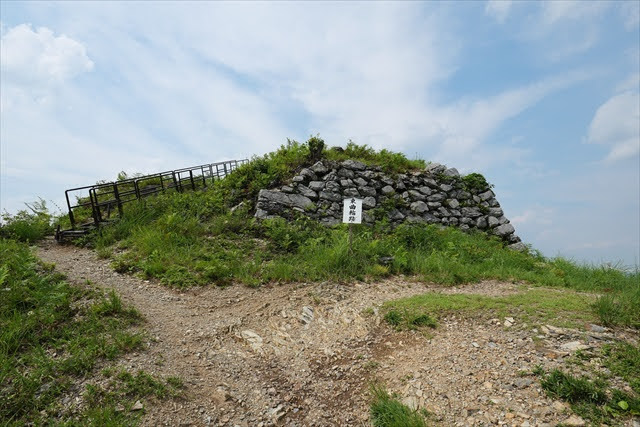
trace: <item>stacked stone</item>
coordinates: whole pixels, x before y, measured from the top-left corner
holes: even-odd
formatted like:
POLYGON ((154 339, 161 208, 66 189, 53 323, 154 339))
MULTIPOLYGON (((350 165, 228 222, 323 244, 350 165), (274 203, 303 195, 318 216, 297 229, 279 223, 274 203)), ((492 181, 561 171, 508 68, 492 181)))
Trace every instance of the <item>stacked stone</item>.
POLYGON ((375 221, 374 208, 384 208, 383 214, 394 224, 405 222, 435 224, 458 227, 463 230, 478 229, 498 236, 515 249, 525 249, 490 188, 466 188, 457 170, 435 163, 429 164, 424 171, 389 176, 376 166, 368 166, 358 161, 348 160, 339 163, 324 160, 300 171, 288 184, 276 189, 264 189, 259 192, 255 217, 262 219, 278 216, 290 218, 298 211, 327 225, 334 225, 342 222, 343 198, 354 197, 363 199, 363 222, 371 224, 375 221))

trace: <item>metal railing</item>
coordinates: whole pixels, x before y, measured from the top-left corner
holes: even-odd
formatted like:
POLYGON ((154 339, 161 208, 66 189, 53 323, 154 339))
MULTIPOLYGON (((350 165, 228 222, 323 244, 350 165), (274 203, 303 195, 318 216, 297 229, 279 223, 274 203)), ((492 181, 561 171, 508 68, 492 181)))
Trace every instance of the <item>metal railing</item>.
POLYGON ((110 220, 112 214, 117 213, 120 217, 123 212, 123 205, 155 194, 169 190, 179 191, 203 189, 216 180, 224 178, 229 173, 248 161, 244 159, 213 163, 129 178, 112 182, 74 188, 64 191, 71 225, 71 230, 57 230, 55 239, 60 240, 66 236, 75 236, 83 234, 90 229, 98 226, 102 223, 110 220), (78 225, 80 212, 84 212, 86 219, 90 221, 78 225), (74 196, 76 201, 72 203, 74 196))

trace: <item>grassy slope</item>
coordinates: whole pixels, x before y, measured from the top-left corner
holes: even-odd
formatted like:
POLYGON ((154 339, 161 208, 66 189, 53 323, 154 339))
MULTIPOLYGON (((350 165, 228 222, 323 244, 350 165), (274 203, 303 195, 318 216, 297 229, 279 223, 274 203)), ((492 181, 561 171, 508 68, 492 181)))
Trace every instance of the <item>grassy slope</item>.
POLYGON ((140 315, 132 308, 125 308, 115 292, 105 295, 97 290, 81 289, 68 285, 62 276, 52 271, 53 266, 40 264, 26 245, 0 237, 0 379, 0 424, 45 423, 53 419, 58 423, 132 424, 138 415, 127 411, 135 401, 150 394, 159 395, 167 394, 172 387, 143 373, 132 375, 122 371, 106 388, 95 386, 86 392, 87 404, 84 408, 67 409, 60 403, 61 397, 71 390, 78 379, 93 377, 96 365, 102 361, 113 361, 121 354, 142 348, 143 336, 130 328, 141 323, 140 315), (117 411, 116 406, 121 406, 125 410, 117 411))
MULTIPOLYGON (((311 163, 309 145, 290 141, 287 145, 244 166, 204 192, 165 194, 127 206, 124 219, 77 243, 94 246, 100 256, 112 258, 115 269, 158 279, 169 286, 182 287, 210 284, 227 285, 238 281, 252 286, 264 283, 331 279, 338 281, 365 280, 399 274, 411 275, 415 280, 451 285, 490 279, 528 283, 519 294, 499 297, 430 294, 388 303, 384 308, 387 321, 399 327, 435 327, 438 316, 451 311, 486 311, 492 314, 505 314, 507 308, 534 322, 545 322, 558 315, 567 324, 599 320, 604 324, 640 328, 640 272, 624 273, 611 268, 579 265, 561 258, 547 259, 535 251, 521 253, 505 249, 500 241, 480 233, 465 234, 455 229, 440 229, 434 226, 408 225, 393 229, 382 221, 372 228, 356 227, 353 250, 349 251, 346 227, 326 228, 303 218, 290 222, 278 219, 258 222, 252 218, 253 201, 260 189, 282 184, 300 168, 311 163), (561 293, 536 287, 565 288, 561 293), (231 212, 230 208, 242 202, 244 206, 231 212)), ((33 301, 38 310, 52 310, 56 313, 33 317, 34 310, 16 306, 3 311, 16 318, 2 317, 3 344, 1 380, 12 379, 2 391, 3 406, 12 411, 1 415, 15 421, 37 417, 37 410, 56 411, 53 400, 68 387, 69 376, 86 374, 92 365, 84 366, 82 361, 113 357, 122 351, 114 337, 135 319, 122 310, 116 296, 84 296, 42 270, 31 258, 25 257, 29 278, 43 290, 33 297, 26 294, 13 301, 33 301), (41 340, 34 331, 19 331, 22 326, 45 332, 50 321, 63 326, 69 321, 68 301, 94 299, 87 316, 106 316, 114 329, 102 330, 97 336, 112 343, 108 354, 95 354, 90 358, 71 355, 64 366, 81 366, 67 371, 46 357, 49 348, 71 346, 74 325, 67 341, 46 336, 41 340), (34 354, 44 359, 45 372, 33 379, 29 376, 40 369, 18 369, 33 362, 34 354), (18 348, 3 345, 12 334, 29 338, 18 348), (21 413, 11 399, 33 400, 36 404, 21 413), (62 384, 48 380, 53 372, 62 373, 62 384), (28 384, 16 393, 13 388, 23 382, 28 384)), ((81 416, 104 422, 124 415, 113 406, 126 397, 148 395, 163 396, 180 381, 173 379, 167 384, 142 374, 106 371, 102 374, 111 379, 107 390, 91 388, 86 392, 91 409, 81 416)), ((331 160, 356 159, 381 166, 389 174, 424 168, 423 160, 410 161, 399 153, 380 152, 350 143, 345 150, 329 149, 324 156, 331 160)), ((48 217, 39 209, 4 219, 0 235, 33 242, 50 230, 48 217)), ((419 426, 420 418, 380 389, 372 401, 372 419, 376 425, 385 425, 397 415, 401 424, 414 416, 419 426)), ((637 393, 638 348, 615 347, 604 360, 615 374, 625 378, 637 393)), ((563 398, 553 385, 580 384, 562 373, 551 373, 544 384, 550 394, 563 398)), ((607 404, 618 405, 616 411, 627 411, 621 406, 637 404, 634 396, 614 395, 607 404)), ((14 268, 3 259, 0 276, 3 286, 10 280, 14 268)), ((585 411, 607 411, 605 403, 594 406, 587 401, 585 411)))
MULTIPOLYGON (((461 284, 486 279, 527 282, 535 285, 567 288, 604 294, 593 306, 604 323, 640 327, 640 313, 635 309, 640 303, 640 275, 638 271, 627 274, 608 267, 581 266, 562 258, 548 259, 533 251, 522 253, 505 249, 501 242, 482 233, 463 233, 456 229, 440 229, 434 226, 406 225, 393 229, 383 221, 372 228, 364 226, 355 227, 353 251, 349 251, 347 227, 327 228, 302 217, 290 222, 279 219, 258 222, 252 218, 252 204, 259 189, 285 182, 297 170, 311 162, 307 145, 291 142, 275 152, 254 160, 204 192, 165 194, 126 206, 125 217, 117 223, 88 238, 83 242, 95 246, 101 256, 112 257, 115 269, 158 279, 169 286, 182 287, 210 284, 226 285, 237 282, 253 285, 270 282, 334 280, 343 281, 372 279, 399 274, 414 276, 417 280, 445 284, 461 284), (241 202, 245 205, 231 213, 230 208, 241 202), (384 257, 394 257, 391 263, 383 263, 384 257)), ((378 164, 392 173, 420 167, 425 162, 409 161, 400 154, 381 153, 351 143, 344 151, 329 150, 326 155, 332 159, 355 158, 378 164)))

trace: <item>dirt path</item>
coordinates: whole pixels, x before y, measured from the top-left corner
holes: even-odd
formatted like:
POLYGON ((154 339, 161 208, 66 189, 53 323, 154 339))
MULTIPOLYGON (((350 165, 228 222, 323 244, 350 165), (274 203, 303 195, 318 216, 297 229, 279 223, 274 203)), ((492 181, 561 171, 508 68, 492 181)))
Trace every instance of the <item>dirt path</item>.
MULTIPOLYGON (((520 376, 540 364, 548 368, 561 363, 562 352, 548 348, 571 338, 571 334, 545 337, 546 346, 535 340, 529 328, 506 327, 499 320, 442 318, 440 327, 430 336, 414 332, 395 332, 380 322, 380 315, 364 312, 369 308, 376 308, 385 301, 440 289, 398 279, 375 283, 338 284, 330 283, 269 286, 253 289, 240 285, 224 288, 199 288, 182 292, 112 271, 107 260, 101 260, 91 251, 49 242, 42 243, 37 254, 45 261, 52 263, 73 282, 82 283, 88 280, 102 287, 115 289, 127 303, 134 305, 147 320, 146 328, 151 338, 148 350, 128 356, 120 363, 130 369, 141 369, 161 376, 178 375, 187 386, 185 400, 158 404, 145 401, 144 425, 305 426, 368 426, 368 388, 372 380, 380 379, 409 405, 428 408, 440 425, 472 425, 549 426, 568 419, 564 405, 547 399, 534 378, 520 376)), ((465 288, 447 291, 497 295, 516 292, 516 285, 493 282, 485 282, 465 288)))

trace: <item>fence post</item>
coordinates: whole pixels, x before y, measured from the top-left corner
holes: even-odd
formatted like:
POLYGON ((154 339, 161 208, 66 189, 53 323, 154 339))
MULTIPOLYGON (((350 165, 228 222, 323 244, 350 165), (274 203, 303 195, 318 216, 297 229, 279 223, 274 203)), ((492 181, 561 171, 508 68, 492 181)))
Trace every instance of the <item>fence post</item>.
POLYGON ((178 181, 176 177, 175 171, 172 171, 172 176, 175 188, 177 189, 175 190, 181 192, 181 185, 178 181))
POLYGON ((72 209, 70 204, 68 191, 69 190, 65 191, 65 195, 68 208, 70 221, 72 229, 75 229, 75 220, 72 209))
POLYGON ((190 180, 192 187, 193 190, 195 190, 195 183, 193 177, 193 170, 189 170, 190 180))
POLYGON ((137 178, 134 182, 134 187, 135 191, 136 199, 140 200, 141 197, 140 192, 138 181, 137 178))
POLYGON ((98 204, 97 195, 95 192, 95 188, 91 188, 89 192, 92 209, 92 214, 94 221, 95 226, 98 227, 100 222, 101 218, 100 212, 98 204))
POLYGON ((114 183, 113 186, 114 191, 114 195, 117 205, 119 214, 122 218, 123 213, 123 209, 121 201, 119 195, 117 183, 114 183))

